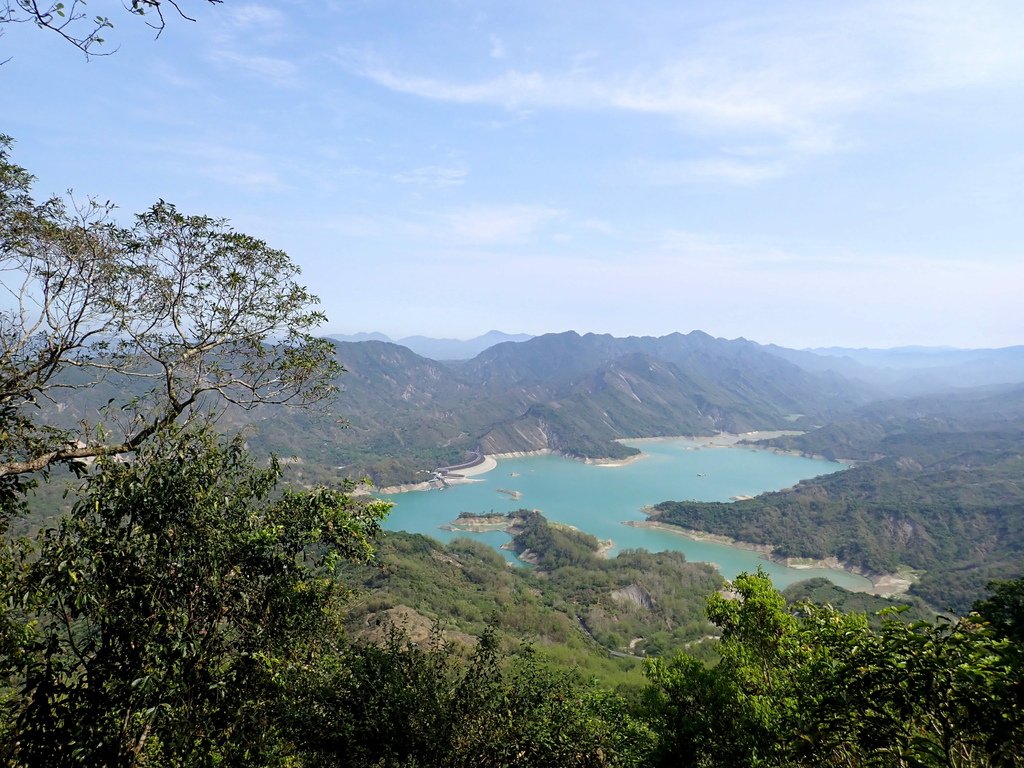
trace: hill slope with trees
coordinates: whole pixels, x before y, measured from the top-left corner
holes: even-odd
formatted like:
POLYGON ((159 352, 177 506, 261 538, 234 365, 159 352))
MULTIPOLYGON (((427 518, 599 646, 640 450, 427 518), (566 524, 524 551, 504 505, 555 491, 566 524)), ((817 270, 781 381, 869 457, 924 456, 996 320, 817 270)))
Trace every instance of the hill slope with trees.
POLYGON ((622 438, 791 428, 824 422, 872 399, 870 390, 830 374, 811 374, 745 341, 716 339, 699 332, 661 337, 625 338, 568 332, 495 345, 468 361, 436 362, 400 346, 375 340, 336 343, 337 360, 348 370, 338 381, 347 427, 326 420, 315 424, 303 414, 267 410, 251 426, 251 444, 258 449, 305 457, 325 467, 347 466, 349 475, 370 474, 381 486, 424 479, 421 473, 459 460, 465 451, 496 453, 547 449, 582 458, 623 458, 637 452, 615 441, 622 438))
POLYGON ((910 590, 938 608, 963 612, 978 598, 989 579, 1020 576, 1024 566, 1024 389, 1016 388, 876 404, 860 412, 857 419, 832 424, 804 435, 768 441, 769 445, 817 454, 858 459, 858 465, 846 471, 805 481, 791 489, 729 504, 676 501, 657 504, 653 515, 662 522, 728 535, 749 542, 775 545, 778 555, 818 558, 832 556, 875 573, 887 573, 906 566, 923 572, 910 590))

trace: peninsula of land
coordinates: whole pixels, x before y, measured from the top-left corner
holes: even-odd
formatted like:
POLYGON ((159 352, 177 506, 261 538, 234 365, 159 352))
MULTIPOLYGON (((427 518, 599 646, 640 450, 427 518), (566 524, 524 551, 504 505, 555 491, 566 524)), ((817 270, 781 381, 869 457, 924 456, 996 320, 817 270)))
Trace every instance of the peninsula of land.
POLYGON ((879 574, 871 572, 850 563, 844 563, 834 556, 819 559, 787 557, 775 554, 776 546, 769 544, 760 544, 741 541, 728 536, 702 531, 693 530, 654 520, 634 521, 624 521, 623 525, 632 527, 652 529, 683 536, 695 541, 708 541, 760 553, 767 559, 784 566, 796 569, 826 568, 842 571, 869 579, 872 585, 870 589, 860 590, 882 597, 895 597, 905 594, 915 581, 908 574, 879 574))

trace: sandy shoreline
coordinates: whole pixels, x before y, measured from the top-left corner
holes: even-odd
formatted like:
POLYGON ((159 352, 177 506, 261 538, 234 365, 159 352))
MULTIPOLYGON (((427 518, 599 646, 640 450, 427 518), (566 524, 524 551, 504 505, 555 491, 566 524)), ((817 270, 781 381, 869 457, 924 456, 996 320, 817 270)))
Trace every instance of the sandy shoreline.
POLYGON ((822 455, 755 444, 759 442, 786 436, 798 436, 806 432, 797 430, 763 430, 743 433, 730 433, 722 432, 715 435, 687 435, 643 438, 624 438, 618 442, 665 442, 684 440, 695 443, 695 449, 740 447, 771 452, 776 454, 834 462, 853 467, 857 463, 850 459, 831 459, 822 455), (748 445, 745 441, 752 443, 748 445))
POLYGON ((754 431, 743 433, 733 433, 721 432, 714 435, 684 435, 632 438, 622 438, 616 442, 668 442, 680 440, 684 440, 696 443, 702 446, 715 447, 732 447, 745 440, 754 441, 766 440, 786 436, 793 436, 804 434, 804 431, 792 430, 776 430, 772 431, 754 431))
POLYGON ((467 477, 483 474, 492 470, 497 467, 497 460, 492 456, 484 455, 483 461, 469 468, 457 470, 449 475, 450 479, 458 476, 467 477))
POLYGON ((856 590, 884 597, 897 597, 906 592, 912 584, 911 580, 898 574, 876 574, 840 561, 835 557, 820 559, 781 557, 774 555, 775 546, 768 544, 760 544, 740 541, 728 536, 693 530, 657 521, 627 521, 623 524, 633 527, 649 528, 687 537, 695 541, 709 541, 760 553, 775 563, 796 569, 828 568, 863 577, 871 581, 871 588, 856 590))

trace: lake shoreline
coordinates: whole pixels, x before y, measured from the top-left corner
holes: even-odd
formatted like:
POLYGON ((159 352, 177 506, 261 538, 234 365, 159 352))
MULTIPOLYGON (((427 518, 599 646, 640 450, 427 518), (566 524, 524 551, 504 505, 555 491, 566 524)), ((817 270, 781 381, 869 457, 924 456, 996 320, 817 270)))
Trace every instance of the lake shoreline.
MULTIPOLYGON (((521 531, 522 518, 503 514, 487 514, 458 518, 440 527, 444 530, 454 532, 481 533, 501 531, 512 537, 521 531)), ((594 553, 599 559, 608 559, 615 546, 614 539, 597 539, 598 546, 594 553)), ((515 553, 510 540, 500 547, 514 553, 521 561, 534 566, 540 564, 528 549, 521 553, 515 553)), ((553 528, 581 532, 577 526, 570 525, 547 520, 547 524, 553 528)), ((533 509, 532 513, 543 514, 540 510, 533 509)))
POLYGON ((642 453, 622 459, 602 458, 585 458, 545 448, 531 451, 519 451, 489 454, 485 454, 482 462, 471 467, 425 481, 388 486, 369 490, 357 489, 353 495, 365 495, 370 494, 391 495, 419 491, 442 490, 449 486, 477 482, 481 482, 474 476, 490 472, 499 466, 497 460, 552 455, 594 466, 613 468, 622 467, 647 457, 642 453))
POLYGON ((686 440, 697 444, 694 450, 710 448, 745 448, 772 453, 778 455, 799 457, 841 464, 850 468, 857 464, 857 460, 841 458, 831 458, 823 455, 758 444, 764 441, 786 436, 798 436, 806 432, 797 430, 762 430, 743 433, 733 433, 721 432, 715 435, 687 435, 618 439, 617 442, 625 443, 648 442, 668 442, 678 440, 686 440))
POLYGON ((787 557, 774 554, 776 547, 770 544, 760 544, 738 540, 725 535, 690 529, 654 520, 635 520, 622 522, 626 526, 657 530, 683 536, 695 541, 706 541, 757 552, 776 564, 799 570, 819 568, 837 570, 868 579, 871 583, 871 588, 853 590, 885 597, 897 597, 906 593, 913 581, 898 574, 879 574, 871 572, 852 564, 843 562, 833 556, 821 559, 787 557))
MULTIPOLYGON (((661 535, 621 526, 621 520, 643 516, 636 513, 660 498, 687 498, 689 493, 727 500, 731 495, 777 489, 805 478, 842 469, 840 464, 776 455, 763 450, 701 450, 706 443, 731 444, 755 437, 769 437, 766 433, 705 436, 701 439, 664 437, 633 443, 649 461, 633 462, 619 471, 590 471, 580 460, 562 461, 562 456, 549 449, 489 455, 499 471, 458 480, 476 484, 449 488, 451 494, 413 494, 414 499, 391 496, 397 508, 386 527, 442 536, 443 541, 459 535, 494 536, 500 517, 489 518, 485 530, 452 530, 464 527, 452 518, 468 510, 484 516, 510 513, 519 508, 541 508, 551 522, 574 525, 601 540, 614 539, 613 547, 702 552, 700 557, 688 555, 691 560, 714 564, 727 578, 743 571, 752 571, 764 563, 780 586, 820 575, 851 589, 873 589, 887 593, 900 591, 884 584, 871 584, 864 576, 839 567, 809 571, 764 559, 767 554, 740 547, 718 547, 687 541, 686 537, 661 535), (732 474, 747 472, 758 479, 745 481, 747 488, 728 479, 732 474), (510 490, 521 493, 521 499, 511 499, 510 490), (558 490, 559 481, 573 484, 558 490), (812 465, 800 469, 803 460, 812 465)), ((477 456, 477 471, 488 466, 477 456)))
MULTIPOLYGON (((498 460, 553 455, 590 465, 611 468, 623 467, 646 458, 648 454, 642 451, 636 455, 622 459, 582 457, 547 448, 528 451, 515 451, 485 454, 479 464, 450 474, 424 481, 384 487, 370 491, 358 491, 357 494, 373 493, 385 495, 393 495, 416 491, 442 490, 448 486, 476 482, 475 476, 490 472, 498 467, 498 460)), ((804 432, 793 430, 766 430, 741 433, 720 432, 714 435, 679 435, 615 439, 621 443, 629 443, 689 441, 695 444, 693 450, 742 447, 771 453, 832 462, 852 467, 856 463, 851 460, 837 460, 818 455, 757 444, 758 442, 784 436, 800 435, 804 432)))

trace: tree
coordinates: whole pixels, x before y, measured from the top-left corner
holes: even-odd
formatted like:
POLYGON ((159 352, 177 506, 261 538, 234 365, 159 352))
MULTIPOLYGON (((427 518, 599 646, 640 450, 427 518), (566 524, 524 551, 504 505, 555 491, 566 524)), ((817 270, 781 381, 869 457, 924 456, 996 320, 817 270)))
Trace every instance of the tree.
POLYGON ((1002 580, 990 582, 987 587, 990 596, 975 603, 974 610, 991 625, 997 636, 1010 639, 1020 651, 1024 654, 1024 577, 1011 580, 1002 580))
MULTIPOLYGON (((955 768, 1023 765, 1019 744, 1024 743, 1019 656, 1010 639, 1001 638, 972 619, 905 622, 888 616, 875 631, 864 616, 806 603, 788 607, 763 573, 739 575, 733 583, 735 600, 714 594, 709 600, 708 615, 723 629, 719 663, 711 668, 684 654, 668 661, 652 660, 647 670, 653 685, 648 695, 651 712, 661 736, 661 764, 708 766, 909 766, 955 768)), ((1013 612, 1014 590, 1000 588, 986 606, 994 616, 1013 612)))
POLYGON ((238 440, 225 441, 206 429, 171 429, 149 439, 130 463, 104 457, 91 469, 84 494, 58 527, 45 531, 36 543, 25 541, 6 547, 8 569, 0 575, 3 598, 0 614, 7 628, 0 670, 10 691, 0 710, 0 756, 12 765, 170 766, 275 764, 289 747, 275 714, 286 680, 301 687, 309 670, 341 632, 336 613, 344 591, 333 571, 342 560, 365 561, 388 502, 356 500, 344 491, 274 492, 279 467, 257 468, 238 440))
POLYGON ((262 403, 309 404, 333 393, 332 378, 341 371, 330 343, 309 333, 325 319, 315 308, 318 299, 295 281, 299 271, 286 254, 257 239, 234 231, 224 220, 183 214, 162 200, 125 227, 114 222, 110 203, 78 203, 52 198, 38 204, 31 195, 32 176, 9 160, 10 138, 0 136, 0 264, 5 295, 0 310, 0 480, 13 478, 60 463, 134 450, 159 429, 192 416, 220 400, 246 409, 262 403), (58 397, 65 401, 73 391, 96 387, 101 381, 113 395, 99 423, 81 423, 76 430, 56 418, 58 397))
POLYGON ((728 597, 714 592, 707 601, 707 617, 723 631, 718 648, 721 659, 715 668, 707 668, 704 663, 683 653, 668 661, 656 659, 649 662, 646 671, 651 682, 650 703, 663 735, 662 764, 753 766, 776 760, 785 741, 783 735, 793 711, 792 680, 806 653, 797 638, 797 622, 765 573, 759 570, 757 574, 740 573, 729 586, 734 594, 728 597))
MULTIPOLYGON (((63 2, 39 2, 35 0, 1 0, 0 5, 0 25, 15 23, 31 23, 39 28, 53 31, 86 55, 107 55, 111 52, 97 53, 94 49, 106 43, 102 36, 105 30, 114 28, 110 17, 88 14, 86 0, 70 0, 70 4, 63 2)), ((166 25, 165 9, 170 9, 173 14, 185 20, 194 21, 175 0, 131 0, 124 7, 129 13, 144 18, 159 38, 166 25)), ((211 4, 219 4, 224 0, 205 0, 211 4)))
POLYGON ((338 665, 321 669, 319 685, 294 687, 298 699, 288 702, 289 715, 296 721, 297 746, 310 758, 310 765, 347 767, 491 768, 549 766, 564 768, 630 768, 645 765, 654 735, 632 716, 624 700, 580 679, 574 672, 549 668, 527 647, 513 654, 500 655, 493 629, 483 632, 468 663, 454 646, 443 642, 438 631, 424 647, 415 645, 395 629, 383 644, 352 643, 338 665))

